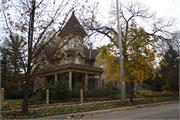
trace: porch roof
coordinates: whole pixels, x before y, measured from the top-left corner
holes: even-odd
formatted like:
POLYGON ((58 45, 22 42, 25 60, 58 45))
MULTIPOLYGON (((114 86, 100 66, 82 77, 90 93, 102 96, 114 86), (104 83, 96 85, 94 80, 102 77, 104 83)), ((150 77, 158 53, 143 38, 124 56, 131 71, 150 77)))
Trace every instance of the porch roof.
POLYGON ((63 65, 56 67, 54 67, 46 69, 41 69, 41 71, 37 71, 36 74, 38 76, 44 76, 53 74, 58 73, 62 73, 70 71, 78 73, 88 73, 90 75, 99 75, 103 73, 105 71, 101 68, 96 68, 83 65, 81 65, 72 63, 70 64, 63 65))

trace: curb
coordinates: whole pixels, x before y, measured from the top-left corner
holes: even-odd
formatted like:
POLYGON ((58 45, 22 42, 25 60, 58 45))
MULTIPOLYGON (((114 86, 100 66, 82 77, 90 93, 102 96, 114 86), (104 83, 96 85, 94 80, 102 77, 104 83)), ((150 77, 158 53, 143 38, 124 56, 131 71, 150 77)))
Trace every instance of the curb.
POLYGON ((86 114, 90 115, 101 114, 109 112, 121 111, 126 110, 130 110, 130 109, 132 110, 136 108, 136 109, 139 108, 148 107, 152 107, 162 105, 177 103, 179 102, 179 100, 177 101, 172 101, 160 102, 156 103, 144 104, 132 106, 123 107, 110 109, 106 109, 93 111, 85 112, 74 113, 66 114, 58 115, 48 116, 36 118, 33 119, 71 119, 70 117, 82 116, 86 114))

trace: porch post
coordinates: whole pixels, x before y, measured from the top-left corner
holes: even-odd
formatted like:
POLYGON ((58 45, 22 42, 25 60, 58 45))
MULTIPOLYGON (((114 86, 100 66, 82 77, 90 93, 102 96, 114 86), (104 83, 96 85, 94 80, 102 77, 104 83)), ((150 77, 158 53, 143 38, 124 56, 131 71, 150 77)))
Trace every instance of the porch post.
POLYGON ((69 88, 72 92, 72 71, 69 71, 69 88))
MULTIPOLYGON (((57 79, 57 73, 55 73, 55 86, 57 82, 58 77, 57 79)), ((43 75, 43 77, 44 77, 44 76, 43 75)))
POLYGON ((102 89, 102 75, 99 75, 99 88, 102 89))
POLYGON ((85 76, 85 91, 89 90, 88 89, 88 73, 86 73, 85 76))

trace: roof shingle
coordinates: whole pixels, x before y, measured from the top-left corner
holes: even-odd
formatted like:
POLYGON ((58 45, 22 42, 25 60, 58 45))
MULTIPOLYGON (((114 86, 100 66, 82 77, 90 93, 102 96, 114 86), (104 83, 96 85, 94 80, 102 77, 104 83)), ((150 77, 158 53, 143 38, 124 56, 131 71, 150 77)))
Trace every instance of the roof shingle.
POLYGON ((78 21, 74 14, 74 12, 73 12, 70 19, 68 21, 65 26, 64 26, 59 34, 59 36, 63 37, 64 36, 70 33, 75 33, 75 35, 79 35, 85 37, 83 36, 87 36, 87 34, 82 27, 78 21))

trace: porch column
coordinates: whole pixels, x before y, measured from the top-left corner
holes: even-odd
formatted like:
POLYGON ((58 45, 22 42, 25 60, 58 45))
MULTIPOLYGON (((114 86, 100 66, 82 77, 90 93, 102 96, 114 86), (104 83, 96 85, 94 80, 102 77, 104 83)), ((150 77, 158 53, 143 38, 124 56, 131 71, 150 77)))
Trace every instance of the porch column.
POLYGON ((88 73, 86 73, 85 76, 85 91, 89 90, 88 89, 88 73))
POLYGON ((102 75, 99 75, 99 88, 102 89, 102 75))
POLYGON ((69 88, 72 92, 72 71, 69 71, 69 88))
POLYGON ((57 73, 55 73, 55 86, 57 82, 58 77, 57 79, 57 73))

